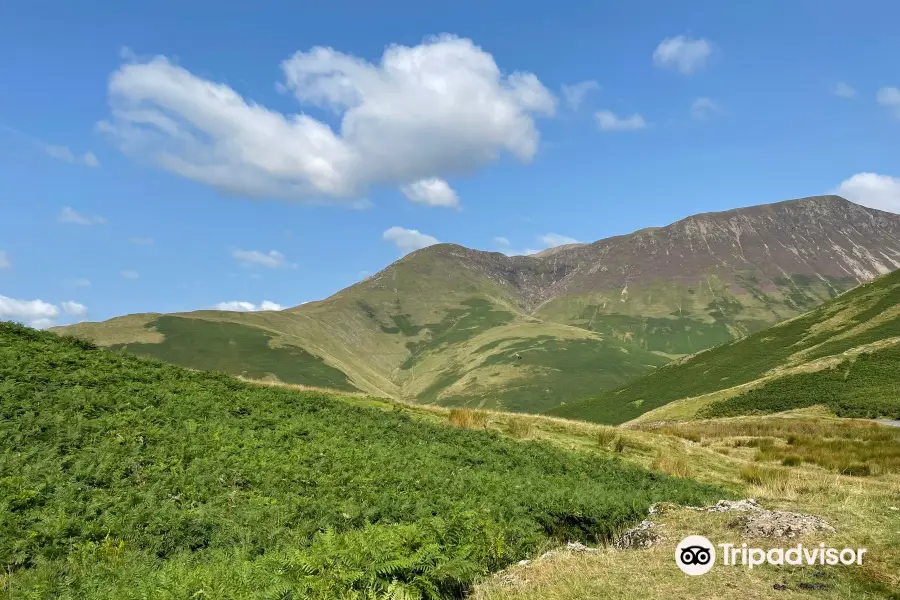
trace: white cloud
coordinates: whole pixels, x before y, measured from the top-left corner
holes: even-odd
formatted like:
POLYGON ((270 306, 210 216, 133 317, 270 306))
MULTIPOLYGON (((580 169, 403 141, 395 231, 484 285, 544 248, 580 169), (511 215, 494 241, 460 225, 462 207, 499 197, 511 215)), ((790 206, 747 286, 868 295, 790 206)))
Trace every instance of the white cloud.
POLYGON ((857 90, 845 82, 841 81, 836 83, 831 89, 831 93, 836 96, 844 98, 854 98, 857 94, 857 90))
POLYGON ((245 301, 232 301, 220 302, 215 305, 215 310, 245 312, 270 311, 279 311, 285 309, 281 304, 265 300, 258 305, 245 301))
POLYGON ((437 178, 426 178, 410 184, 401 186, 401 192, 410 200, 414 202, 431 206, 444 207, 458 207, 460 202, 458 194, 445 180, 437 178))
POLYGON ((243 266, 248 267, 252 267, 259 266, 272 269, 283 268, 296 268, 296 264, 287 262, 285 256, 276 250, 272 250, 267 253, 255 250, 243 250, 237 249, 232 252, 232 256, 243 266))
POLYGON ((598 82, 593 80, 589 80, 570 85, 563 84, 561 89, 567 105, 572 110, 577 110, 581 105, 588 92, 600 89, 598 82))
POLYGON ((0 320, 14 320, 22 322, 32 327, 42 329, 54 325, 54 320, 60 313, 59 307, 39 299, 33 300, 24 300, 11 298, 0 295, 0 320))
POLYGON ((58 217, 58 221, 62 223, 73 224, 88 226, 98 224, 103 224, 107 223, 106 219, 100 216, 86 215, 79 213, 70 207, 65 206, 58 217))
POLYGON ((629 131, 638 130, 646 128, 646 123, 642 116, 636 113, 626 117, 618 117, 613 112, 606 110, 595 113, 596 118, 599 126, 602 131, 629 131))
POLYGON ((841 183, 834 192, 851 201, 868 207, 900 214, 900 178, 872 173, 858 173, 841 183))
POLYGON ((137 245, 153 245, 154 243, 153 238, 147 237, 129 237, 127 242, 137 245))
POLYGON ((100 167, 99 159, 91 152, 87 152, 80 156, 75 155, 67 146, 61 145, 45 145, 44 149, 47 154, 52 157, 69 163, 82 165, 94 168, 100 167))
POLYGON ((62 302, 60 306, 65 314, 76 316, 83 316, 87 314, 87 307, 77 302, 71 301, 65 301, 67 302, 62 302))
POLYGON ((562 245, 581 243, 579 241, 571 237, 554 233, 550 233, 539 236, 540 241, 548 248, 556 247, 562 245))
POLYGON ((522 250, 513 249, 512 245, 508 239, 504 237, 495 237, 493 241, 500 248, 502 253, 508 256, 512 256, 531 255, 553 247, 570 244, 579 244, 580 242, 574 238, 556 233, 547 233, 536 237, 536 240, 544 247, 541 249, 527 247, 522 250))
POLYGON ((876 100, 878 104, 892 110, 899 119, 900 117, 900 90, 896 87, 886 87, 879 89, 876 95, 876 100))
POLYGON ((663 68, 673 68, 686 75, 690 75, 704 66, 712 52, 712 45, 706 39, 695 39, 681 35, 663 40, 654 51, 653 60, 655 66, 663 68))
POLYGON ((422 233, 414 229, 407 229, 397 226, 390 228, 383 233, 383 240, 394 243, 400 251, 404 254, 432 245, 439 243, 435 237, 422 233))
POLYGON ((161 56, 148 61, 125 64, 112 74, 109 85, 110 120, 98 123, 98 129, 109 134, 124 152, 150 161, 177 174, 227 192, 251 196, 323 202, 351 201, 365 194, 370 185, 400 185, 428 178, 471 173, 495 161, 503 151, 527 163, 536 153, 540 137, 533 117, 554 114, 556 99, 533 74, 518 71, 505 76, 491 55, 467 40, 444 34, 413 47, 390 45, 377 65, 323 46, 295 54, 282 63, 284 85, 302 104, 330 110, 341 119, 337 130, 305 113, 281 114, 246 99, 230 87, 197 76, 161 56))
POLYGON ((89 279, 80 278, 78 279, 71 280, 71 284, 76 287, 89 287, 92 285, 89 279))
POLYGON ((7 252, 3 250, 0 250, 0 270, 9 269, 13 266, 7 252))
POLYGON ((130 280, 137 280, 139 277, 139 273, 134 270, 121 270, 120 275, 124 278, 130 280))

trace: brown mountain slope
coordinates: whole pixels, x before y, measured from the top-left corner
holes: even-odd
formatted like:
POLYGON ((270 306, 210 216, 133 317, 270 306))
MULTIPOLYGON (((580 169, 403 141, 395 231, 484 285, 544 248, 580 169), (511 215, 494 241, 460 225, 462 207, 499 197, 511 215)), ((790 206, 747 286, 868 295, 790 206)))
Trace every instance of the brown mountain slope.
POLYGON ((274 313, 234 313, 211 311, 119 320, 61 328, 67 332, 178 363, 314 385, 330 384, 419 401, 536 411, 628 381, 678 356, 701 350, 792 317, 865 280, 900 267, 900 216, 855 205, 833 195, 693 216, 666 227, 648 229, 587 244, 565 246, 530 256, 507 256, 444 243, 414 252, 374 275, 322 301, 274 313))

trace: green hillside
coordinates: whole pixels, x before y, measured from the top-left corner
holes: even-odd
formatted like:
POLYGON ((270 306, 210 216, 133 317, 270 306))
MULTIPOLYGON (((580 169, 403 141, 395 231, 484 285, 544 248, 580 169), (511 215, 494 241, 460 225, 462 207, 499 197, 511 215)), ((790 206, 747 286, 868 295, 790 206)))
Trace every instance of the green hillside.
POLYGON ((701 504, 727 495, 717 488, 628 466, 605 451, 575 453, 541 441, 520 442, 494 432, 459 429, 325 395, 249 384, 221 374, 192 371, 155 361, 99 349, 83 341, 0 322, 0 589, 11 597, 98 598, 377 598, 460 598, 476 579, 565 540, 602 541, 636 520, 657 500, 701 504))
POLYGON ((859 206, 835 196, 824 196, 692 216, 665 227, 650 228, 588 244, 573 244, 522 257, 479 251, 452 244, 438 244, 411 253, 373 275, 323 300, 281 311, 246 313, 205 310, 186 313, 129 315, 100 323, 83 323, 55 329, 103 345, 198 369, 212 368, 244 377, 363 392, 415 402, 533 412, 541 412, 635 380, 669 361, 758 332, 815 307, 858 284, 900 266, 900 216, 859 206))
POLYGON ((608 423, 622 423, 653 411, 641 420, 686 416, 692 413, 719 416, 781 410, 824 404, 841 416, 897 416, 900 410, 895 373, 900 369, 898 349, 894 344, 900 341, 900 272, 895 272, 858 287, 801 316, 735 342, 711 349, 658 370, 623 387, 558 407, 550 411, 552 415, 608 423))

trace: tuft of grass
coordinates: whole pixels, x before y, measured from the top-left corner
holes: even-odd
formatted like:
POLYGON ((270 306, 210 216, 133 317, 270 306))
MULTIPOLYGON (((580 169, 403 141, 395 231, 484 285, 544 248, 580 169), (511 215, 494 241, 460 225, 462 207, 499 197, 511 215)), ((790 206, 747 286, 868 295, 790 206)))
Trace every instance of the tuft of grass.
POLYGON ((693 476, 693 471, 688 461, 683 455, 679 455, 668 453, 658 452, 657 456, 652 465, 653 468, 673 476, 683 478, 687 478, 693 476))
POLYGON ((597 444, 602 448, 608 447, 613 441, 616 437, 616 431, 612 428, 601 428, 596 434, 597 444))
POLYGON ((740 478, 747 483, 771 490, 775 492, 785 491, 788 487, 790 478, 790 474, 788 470, 779 468, 763 466, 754 464, 749 464, 742 467, 739 474, 740 478))
POLYGON ((523 439, 531 437, 533 433, 534 427, 532 421, 526 418, 516 417, 510 419, 507 429, 509 434, 516 438, 523 439))
POLYGON ((467 429, 485 429, 488 423, 489 413, 485 411, 465 408, 455 408, 450 410, 448 417, 450 424, 456 427, 467 429))

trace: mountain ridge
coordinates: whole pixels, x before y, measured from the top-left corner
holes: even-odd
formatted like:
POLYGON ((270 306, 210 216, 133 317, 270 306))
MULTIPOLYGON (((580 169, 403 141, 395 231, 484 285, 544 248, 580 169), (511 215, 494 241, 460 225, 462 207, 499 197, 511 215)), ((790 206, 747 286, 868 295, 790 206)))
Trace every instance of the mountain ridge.
POLYGON ((853 204, 838 196, 822 196, 690 216, 663 227, 652 227, 586 244, 570 244, 529 256, 511 256, 440 243, 412 252, 371 276, 325 299, 276 312, 245 313, 208 311, 140 318, 134 316, 58 328, 112 347, 190 363, 193 352, 222 356, 211 363, 228 372, 246 376, 250 373, 307 385, 302 376, 307 370, 319 385, 330 380, 360 390, 407 400, 537 412, 597 390, 618 386, 675 358, 733 340, 799 314, 860 283, 900 267, 900 216, 853 204), (208 345, 239 338, 258 349, 250 364, 236 362, 239 352, 208 345), (280 364, 291 355, 306 366, 280 364))

